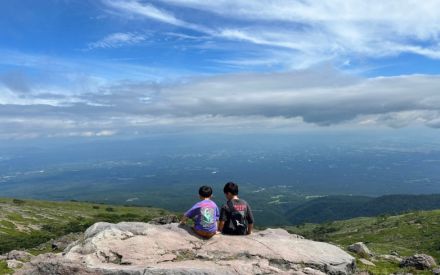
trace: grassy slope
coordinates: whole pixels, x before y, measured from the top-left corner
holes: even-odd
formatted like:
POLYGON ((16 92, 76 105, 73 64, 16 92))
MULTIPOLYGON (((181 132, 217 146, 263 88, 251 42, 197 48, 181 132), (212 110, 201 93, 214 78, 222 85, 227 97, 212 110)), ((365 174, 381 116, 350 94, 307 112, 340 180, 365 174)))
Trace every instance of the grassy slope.
MULTIPOLYGON (((94 223, 100 221, 114 222, 127 221, 148 221, 153 218, 170 213, 164 210, 153 208, 114 206, 80 202, 59 202, 28 200, 17 200, 0 198, 0 254, 4 253, 13 249, 26 249, 33 248, 51 239, 73 232, 82 232, 89 226, 94 223)), ((0 271, 3 265, 0 262, 0 271)), ((36 253, 38 251, 30 251, 36 253)))
POLYGON ((0 261, 0 274, 12 274, 12 270, 8 269, 7 266, 6 262, 2 261, 0 261))
MULTIPOLYGON (((362 241, 376 254, 388 254, 392 251, 397 251, 400 255, 405 256, 411 255, 417 253, 426 253, 436 258, 437 262, 440 262, 440 210, 414 212, 396 216, 382 216, 370 218, 357 218, 348 220, 331 222, 323 224, 308 224, 292 227, 288 227, 289 232, 299 234, 311 239, 333 243, 345 248, 352 243, 362 241)), ((398 265, 385 262, 378 262, 376 268, 370 268, 360 265, 361 267, 369 270, 375 274, 388 274, 399 270, 398 265)), ((422 271, 417 274, 424 274, 422 271)))

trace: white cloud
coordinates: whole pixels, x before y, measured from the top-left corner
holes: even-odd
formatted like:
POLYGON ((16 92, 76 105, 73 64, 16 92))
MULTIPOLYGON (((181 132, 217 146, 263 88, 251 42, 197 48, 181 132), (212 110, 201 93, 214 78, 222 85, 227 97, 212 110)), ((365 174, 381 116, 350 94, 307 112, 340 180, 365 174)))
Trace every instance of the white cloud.
POLYGON ((103 2, 108 6, 125 13, 134 14, 144 16, 156 20, 166 23, 179 26, 187 24, 185 22, 178 19, 172 14, 166 11, 159 9, 152 5, 147 3, 140 3, 139 1, 133 0, 122 1, 120 0, 104 0, 103 2))
POLYGON ((161 97, 154 103, 150 104, 149 109, 151 113, 169 113, 179 116, 199 115, 206 114, 221 116, 257 116, 294 118, 301 117, 305 122, 320 125, 331 125, 349 122, 364 116, 379 116, 384 121, 391 121, 426 122, 436 118, 439 114, 440 104, 440 96, 436 88, 440 83, 440 77, 432 76, 409 76, 363 79, 352 78, 329 70, 320 71, 306 71, 295 73, 234 75, 227 76, 213 77, 177 87, 165 88, 161 89, 161 97))
POLYGON ((103 3, 114 10, 124 14, 135 15, 141 18, 147 18, 172 25, 186 28, 191 29, 198 31, 207 33, 211 32, 209 28, 206 28, 200 25, 192 23, 179 19, 169 12, 165 10, 160 9, 149 3, 143 3, 139 1, 135 0, 128 0, 124 1, 118 0, 103 0, 103 3))
POLYGON ((96 42, 91 43, 88 45, 88 49, 103 48, 117 48, 128 45, 134 45, 139 43, 145 41, 146 37, 147 36, 143 35, 132 33, 113 33, 96 42))
POLYGON ((337 33, 343 34, 347 31, 353 37, 358 38, 366 34, 368 36, 374 33, 393 33, 397 36, 401 35, 421 39, 439 39, 440 21, 439 15, 440 3, 435 0, 418 1, 414 0, 392 0, 386 1, 374 0, 368 1, 358 0, 347 1, 343 0, 325 0, 321 1, 305 0, 300 1, 294 0, 262 0, 258 1, 234 0, 205 1, 201 0, 160 0, 164 3, 206 11, 230 18, 245 20, 290 22, 304 25, 296 27, 310 31, 314 28, 329 29, 337 33), (367 33, 358 32, 362 30, 371 30, 367 33))
POLYGON ((425 125, 434 128, 440 128, 440 95, 437 90, 440 85, 440 76, 412 75, 393 77, 360 78, 342 73, 329 68, 322 68, 285 73, 247 74, 227 75, 190 79, 176 83, 168 83, 122 82, 117 85, 106 84, 79 94, 72 94, 57 99, 57 105, 49 105, 37 98, 33 101, 21 102, 19 97, 10 99, 0 107, 0 135, 36 133, 47 136, 106 136, 144 132, 212 130, 221 132, 229 129, 240 130, 259 130, 264 131, 298 129, 315 129, 331 125, 333 129, 337 128, 370 127, 376 128, 385 126, 394 128, 425 125))
MULTIPOLYGON (((132 14, 136 14, 180 27, 198 30, 218 39, 223 39, 240 42, 246 42, 265 47, 279 48, 279 50, 290 50, 294 60, 301 60, 302 67, 281 59, 278 62, 290 68, 301 68, 319 63, 331 58, 342 62, 349 58, 394 56, 403 53, 415 54, 435 59, 440 59, 440 2, 436 0, 417 1, 413 0, 368 1, 360 0, 347 1, 343 0, 326 0, 322 1, 304 0, 263 0, 259 1, 233 0, 206 1, 202 0, 158 0, 168 6, 189 9, 179 14, 187 20, 177 18, 170 13, 143 2, 133 0, 131 1, 106 1, 107 5, 132 14), (199 10, 205 12, 205 16, 197 22, 192 22, 191 10, 199 10), (207 19, 211 16, 222 17, 213 24, 207 19)), ((261 60, 271 59, 270 51, 262 51, 261 60)))

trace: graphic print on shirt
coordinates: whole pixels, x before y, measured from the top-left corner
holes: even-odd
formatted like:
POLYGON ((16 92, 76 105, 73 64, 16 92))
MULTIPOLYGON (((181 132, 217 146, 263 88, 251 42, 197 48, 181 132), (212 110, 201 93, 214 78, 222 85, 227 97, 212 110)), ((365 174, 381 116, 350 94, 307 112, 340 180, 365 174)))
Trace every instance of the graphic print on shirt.
POLYGON ((215 209, 206 207, 202 207, 200 210, 201 214, 201 223, 202 227, 207 228, 211 227, 215 222, 215 209))
POLYGON ((245 213, 247 206, 246 204, 233 204, 235 210, 241 215, 239 219, 235 219, 232 221, 236 223, 235 227, 244 227, 247 226, 243 223, 240 222, 242 221, 244 222, 245 213))

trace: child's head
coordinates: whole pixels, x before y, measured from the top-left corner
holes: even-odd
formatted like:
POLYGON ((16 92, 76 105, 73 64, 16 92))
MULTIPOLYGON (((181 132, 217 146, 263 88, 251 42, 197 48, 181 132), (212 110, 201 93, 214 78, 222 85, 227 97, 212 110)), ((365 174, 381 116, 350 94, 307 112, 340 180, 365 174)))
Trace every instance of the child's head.
POLYGON ((232 199, 234 196, 238 195, 239 190, 238 189, 238 185, 233 182, 229 182, 224 186, 224 190, 223 190, 225 195, 228 200, 232 199))
POLYGON ((201 199, 203 199, 210 198, 212 195, 212 188, 208 186, 201 186, 199 189, 199 195, 201 199))

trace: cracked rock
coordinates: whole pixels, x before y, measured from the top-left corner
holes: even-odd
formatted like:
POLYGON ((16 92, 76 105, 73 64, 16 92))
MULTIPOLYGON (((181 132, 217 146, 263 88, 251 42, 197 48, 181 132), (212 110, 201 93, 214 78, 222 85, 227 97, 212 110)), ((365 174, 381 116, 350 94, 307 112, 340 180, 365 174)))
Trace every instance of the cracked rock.
POLYGON ((64 254, 44 254, 35 258, 16 274, 68 274, 73 271, 77 274, 256 274, 333 274, 338 275, 353 274, 355 269, 355 259, 338 247, 327 243, 311 241, 296 235, 292 235, 282 229, 269 229, 246 236, 235 236, 217 235, 209 240, 202 239, 193 234, 189 227, 172 224, 159 225, 155 224, 123 222, 118 224, 98 223, 91 226, 84 234, 84 240, 70 245, 64 254))

